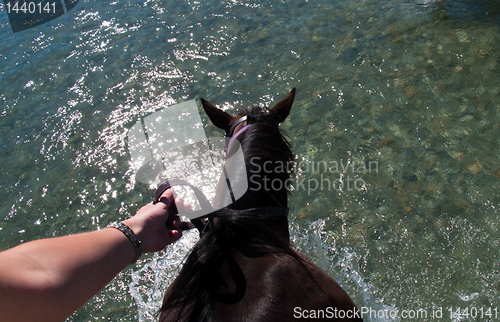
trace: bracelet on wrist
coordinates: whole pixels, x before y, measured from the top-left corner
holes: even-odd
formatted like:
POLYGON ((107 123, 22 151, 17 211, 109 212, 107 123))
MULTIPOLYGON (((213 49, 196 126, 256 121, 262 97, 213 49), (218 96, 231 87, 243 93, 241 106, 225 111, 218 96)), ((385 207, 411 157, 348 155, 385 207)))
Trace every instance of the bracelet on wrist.
POLYGON ((134 261, 134 263, 139 259, 142 254, 142 249, 141 242, 137 237, 133 231, 126 225, 120 222, 113 222, 106 226, 106 228, 114 228, 120 230, 132 243, 136 251, 136 257, 134 261))

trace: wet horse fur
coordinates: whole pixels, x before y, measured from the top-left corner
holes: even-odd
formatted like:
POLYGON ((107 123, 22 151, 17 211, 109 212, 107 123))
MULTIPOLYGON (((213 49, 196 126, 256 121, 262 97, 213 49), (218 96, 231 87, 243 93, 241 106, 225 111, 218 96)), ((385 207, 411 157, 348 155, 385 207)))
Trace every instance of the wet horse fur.
POLYGON ((268 111, 260 107, 247 108, 237 117, 233 117, 202 99, 203 106, 212 123, 226 132, 239 117, 246 115, 251 126, 238 138, 244 153, 247 170, 249 188, 243 196, 225 209, 220 209, 213 228, 205 232, 188 257, 179 275, 166 291, 159 315, 159 322, 176 321, 292 321, 305 310, 317 312, 320 318, 322 310, 325 317, 316 320, 341 321, 361 321, 361 319, 326 319, 327 313, 335 311, 354 312, 355 304, 337 282, 304 255, 292 249, 289 240, 288 221, 286 216, 265 216, 247 209, 259 207, 287 207, 287 180, 291 175, 291 167, 277 168, 268 165, 286 164, 291 165, 294 157, 288 143, 277 126, 288 117, 294 98, 295 88, 285 98, 268 111), (281 190, 264 189, 264 181, 281 180, 281 190), (274 171, 262 171, 265 169, 277 169, 274 171), (236 215, 235 210, 240 210, 236 215))

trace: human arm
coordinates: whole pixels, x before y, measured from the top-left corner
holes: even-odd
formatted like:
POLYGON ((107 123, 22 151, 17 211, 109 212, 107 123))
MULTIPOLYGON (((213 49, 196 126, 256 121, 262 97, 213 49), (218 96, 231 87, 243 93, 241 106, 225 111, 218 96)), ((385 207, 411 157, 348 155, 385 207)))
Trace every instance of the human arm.
MULTIPOLYGON (((135 259, 136 251, 130 240, 119 230, 111 228, 68 236, 33 241, 13 248, 0 253, 0 321, 8 322, 21 321, 63 321, 89 300, 135 259)), ((169 230, 165 224, 169 215, 169 209, 174 197, 170 189, 163 193, 159 203, 146 205, 139 210, 135 216, 123 221, 137 236, 141 243, 144 252, 155 252, 180 238, 182 234, 178 229, 180 221, 177 215, 173 225, 174 230, 169 230)))

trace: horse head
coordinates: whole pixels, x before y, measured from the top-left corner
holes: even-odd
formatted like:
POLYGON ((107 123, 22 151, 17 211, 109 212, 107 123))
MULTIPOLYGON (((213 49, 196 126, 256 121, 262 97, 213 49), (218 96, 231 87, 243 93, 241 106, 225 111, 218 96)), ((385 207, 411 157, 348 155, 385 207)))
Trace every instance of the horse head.
POLYGON ((237 139, 243 151, 246 177, 239 180, 245 180, 249 187, 244 195, 231 203, 226 200, 218 201, 222 204, 230 204, 227 208, 239 210, 260 207, 287 207, 287 196, 294 157, 288 142, 279 129, 279 125, 288 117, 294 100, 295 92, 295 87, 288 95, 269 110, 259 107, 243 108, 237 116, 232 116, 201 98, 202 106, 213 125, 225 131, 228 141, 228 155, 231 155, 232 142, 237 139))

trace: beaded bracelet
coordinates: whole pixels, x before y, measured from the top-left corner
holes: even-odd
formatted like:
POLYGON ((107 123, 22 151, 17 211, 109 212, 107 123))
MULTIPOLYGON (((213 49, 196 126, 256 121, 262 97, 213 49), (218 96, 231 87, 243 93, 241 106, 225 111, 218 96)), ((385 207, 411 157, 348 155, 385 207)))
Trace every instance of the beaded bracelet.
POLYGON ((126 235, 129 240, 131 241, 135 248, 136 252, 136 257, 134 261, 134 263, 139 259, 142 254, 142 249, 141 242, 137 237, 133 231, 126 225, 120 222, 113 222, 106 226, 106 228, 115 228, 119 230, 126 235))

